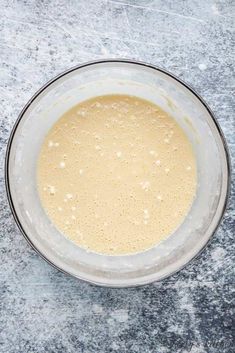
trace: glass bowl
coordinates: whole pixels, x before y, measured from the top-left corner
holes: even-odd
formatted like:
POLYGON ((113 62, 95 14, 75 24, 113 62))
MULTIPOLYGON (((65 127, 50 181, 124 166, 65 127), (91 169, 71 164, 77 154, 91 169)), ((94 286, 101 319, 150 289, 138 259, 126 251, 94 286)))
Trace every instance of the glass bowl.
POLYGON ((229 161, 227 147, 221 131, 211 111, 202 99, 182 81, 166 71, 144 63, 125 60, 102 60, 77 66, 57 76, 40 89, 25 106, 14 126, 8 144, 6 156, 6 185, 9 202, 15 219, 22 233, 36 251, 48 262, 65 273, 98 285, 120 287, 141 285, 165 278, 183 267, 202 250, 218 226, 225 210, 229 186, 229 161), (194 201, 188 214, 176 231, 158 245, 147 251, 133 255, 115 256, 100 255, 80 248, 61 234, 50 221, 42 207, 37 190, 36 177, 36 167, 39 151, 46 134, 58 118, 71 107, 86 99, 96 96, 115 93, 134 95, 151 101, 173 116, 184 130, 193 146, 197 162, 197 189, 194 201))

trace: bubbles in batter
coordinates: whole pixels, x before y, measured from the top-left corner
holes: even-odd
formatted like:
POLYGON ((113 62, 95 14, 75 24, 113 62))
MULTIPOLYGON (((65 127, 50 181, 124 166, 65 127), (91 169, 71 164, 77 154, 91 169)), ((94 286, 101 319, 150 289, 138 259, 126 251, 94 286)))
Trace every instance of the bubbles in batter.
POLYGON ((174 119, 155 105, 139 98, 125 95, 109 95, 98 97, 82 102, 64 114, 54 125, 49 132, 41 148, 38 163, 38 189, 42 205, 55 226, 67 237, 79 246, 101 254, 117 255, 141 252, 156 245, 170 234, 180 225, 187 214, 194 198, 196 186, 196 163, 191 144, 183 131, 174 119))

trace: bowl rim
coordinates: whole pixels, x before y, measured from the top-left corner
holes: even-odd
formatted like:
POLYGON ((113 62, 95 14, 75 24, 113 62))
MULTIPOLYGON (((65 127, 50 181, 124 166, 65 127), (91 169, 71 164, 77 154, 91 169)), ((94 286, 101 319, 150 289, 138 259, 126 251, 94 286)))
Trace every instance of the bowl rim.
POLYGON ((228 146, 223 132, 212 111, 208 105, 204 100, 190 85, 167 70, 145 62, 129 59, 111 58, 109 59, 105 59, 95 60, 76 65, 68 69, 57 75, 43 85, 35 93, 28 101, 23 108, 13 126, 7 143, 5 157, 5 185, 8 202, 15 221, 19 229, 26 240, 34 250, 38 254, 48 263, 55 268, 65 274, 77 279, 82 280, 90 284, 105 287, 122 288, 142 286, 155 282, 159 282, 173 275, 185 267, 201 254, 211 240, 222 220, 227 207, 230 193, 231 181, 231 164, 228 146), (52 84, 64 76, 74 71, 93 65, 105 64, 106 63, 120 63, 137 65, 155 70, 165 74, 180 83, 194 95, 206 109, 215 125, 223 146, 226 158, 227 179, 226 192, 225 198, 222 210, 217 222, 214 228, 206 242, 196 254, 189 260, 176 269, 158 279, 150 279, 141 280, 140 283, 130 284, 114 284, 97 282, 71 273, 58 266, 43 254, 33 243, 30 238, 30 235, 27 234, 22 225, 15 209, 11 193, 10 184, 9 164, 10 160, 11 148, 18 126, 25 113, 37 97, 52 84))

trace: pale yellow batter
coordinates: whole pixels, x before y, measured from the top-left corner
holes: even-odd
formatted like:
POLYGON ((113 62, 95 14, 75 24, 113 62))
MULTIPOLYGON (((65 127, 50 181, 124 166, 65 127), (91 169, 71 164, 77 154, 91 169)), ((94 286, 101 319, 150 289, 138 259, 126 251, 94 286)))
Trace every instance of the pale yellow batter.
POLYGON ((147 101, 135 97, 123 95, 108 95, 91 99, 77 105, 67 112, 57 121, 49 132, 42 146, 38 162, 38 190, 43 207, 55 226, 67 237, 82 247, 98 253, 114 255, 137 253, 151 248, 165 238, 177 228, 186 216, 194 198, 196 186, 196 163, 191 144, 183 131, 176 121, 157 106, 147 101))

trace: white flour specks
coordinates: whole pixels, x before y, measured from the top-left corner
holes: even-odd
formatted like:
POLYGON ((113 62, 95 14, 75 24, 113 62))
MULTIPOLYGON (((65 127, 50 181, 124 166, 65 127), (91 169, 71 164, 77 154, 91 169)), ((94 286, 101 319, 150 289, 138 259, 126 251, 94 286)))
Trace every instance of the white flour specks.
POLYGON ((114 311, 110 314, 112 318, 121 323, 124 323, 128 321, 129 316, 127 311, 123 309, 119 309, 121 310, 116 310, 114 311))
POLYGON ((99 305, 95 304, 92 306, 92 311, 96 314, 101 314, 103 312, 103 308, 99 305))
POLYGON ((150 187, 150 182, 148 181, 144 181, 140 182, 140 184, 143 190, 148 191, 150 187))
POLYGON ((202 63, 198 65, 199 69, 202 71, 206 70, 207 69, 207 65, 203 63, 202 63))

